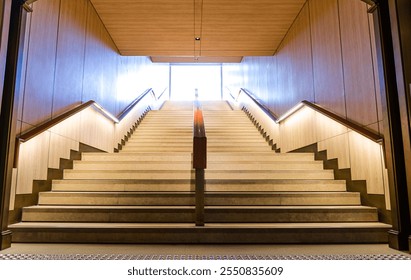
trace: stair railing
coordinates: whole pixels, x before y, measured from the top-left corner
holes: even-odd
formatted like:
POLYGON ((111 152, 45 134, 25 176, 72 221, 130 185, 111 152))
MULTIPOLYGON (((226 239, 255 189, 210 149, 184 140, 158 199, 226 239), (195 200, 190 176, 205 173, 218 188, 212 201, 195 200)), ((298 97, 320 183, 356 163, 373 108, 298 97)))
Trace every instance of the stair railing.
POLYGON ((278 124, 294 114, 296 112, 303 107, 308 107, 317 112, 339 123, 369 139, 377 143, 382 144, 383 142, 383 137, 365 128, 334 113, 324 108, 317 104, 304 100, 299 103, 288 111, 279 117, 278 117, 266 106, 256 97, 249 91, 247 89, 241 88, 240 93, 242 92, 246 94, 262 111, 276 123, 278 124))
POLYGON ((200 104, 197 98, 194 102, 194 113, 193 136, 193 169, 195 169, 195 222, 196 226, 204 226, 204 219, 205 181, 205 171, 207 163, 206 154, 207 156, 207 140, 205 131, 203 115, 200 104))
POLYGON ((69 110, 46 122, 33 129, 26 132, 22 134, 17 137, 15 152, 14 157, 14 167, 17 167, 19 158, 20 144, 24 143, 46 131, 67 119, 73 116, 90 107, 94 107, 96 109, 104 116, 116 124, 120 123, 133 109, 137 104, 149 94, 151 93, 154 99, 157 100, 154 92, 152 88, 146 90, 133 101, 116 117, 106 110, 99 104, 95 101, 91 100, 85 103, 79 105, 69 110))

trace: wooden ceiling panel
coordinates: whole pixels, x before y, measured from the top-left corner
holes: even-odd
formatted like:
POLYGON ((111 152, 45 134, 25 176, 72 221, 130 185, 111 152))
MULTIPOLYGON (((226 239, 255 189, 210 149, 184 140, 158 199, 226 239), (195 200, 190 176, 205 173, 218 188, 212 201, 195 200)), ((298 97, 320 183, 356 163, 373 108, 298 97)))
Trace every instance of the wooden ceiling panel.
POLYGON ((122 55, 140 55, 156 57, 153 61, 167 61, 166 57, 170 57, 170 61, 176 62, 180 58, 182 62, 192 61, 196 62, 239 61, 239 57, 254 55, 273 55, 306 1, 305 0, 166 0, 90 0, 95 8, 122 55), (200 37, 202 41, 195 41, 195 37, 200 37))

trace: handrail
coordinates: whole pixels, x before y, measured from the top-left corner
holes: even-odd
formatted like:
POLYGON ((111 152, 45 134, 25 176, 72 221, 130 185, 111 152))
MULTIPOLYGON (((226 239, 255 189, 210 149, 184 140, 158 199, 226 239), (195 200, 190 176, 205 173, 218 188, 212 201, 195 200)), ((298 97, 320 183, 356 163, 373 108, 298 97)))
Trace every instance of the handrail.
POLYGON ((278 123, 278 117, 267 107, 260 101, 259 101, 257 97, 256 97, 250 92, 246 89, 242 88, 241 87, 240 92, 243 91, 258 107, 269 117, 275 122, 278 123))
POLYGON ((162 96, 163 96, 167 89, 166 87, 161 94, 157 97, 157 100, 160 100, 162 96))
POLYGON ((195 222, 196 226, 204 226, 204 203, 205 180, 204 171, 207 165, 207 161, 206 157, 207 153, 207 140, 205 131, 204 120, 201 108, 198 100, 194 100, 194 113, 193 136, 193 169, 195 169, 195 211, 196 215, 195 222))
POLYGON ((117 116, 118 120, 120 121, 136 106, 147 94, 151 92, 154 94, 154 92, 152 88, 150 88, 148 89, 135 99, 117 116))
POLYGON ((136 104, 150 92, 153 90, 150 88, 134 100, 130 105, 126 107, 126 109, 121 112, 118 117, 115 117, 96 102, 92 100, 77 106, 65 112, 33 129, 18 136, 17 139, 21 142, 25 142, 44 132, 52 127, 65 120, 76 114, 81 111, 91 106, 96 107, 102 114, 115 123, 119 123, 125 116, 129 112, 133 109, 136 104))
POLYGON ((194 142, 193 143, 193 168, 201 168, 206 169, 206 136, 203 116, 202 111, 200 107, 198 102, 195 102, 194 113, 193 137, 194 142))
POLYGON ((273 120, 277 123, 280 123, 292 115, 300 109, 305 106, 310 108, 319 113, 326 116, 339 123, 356 132, 373 141, 377 143, 383 143, 383 138, 382 136, 367 129, 334 113, 333 113, 319 105, 305 100, 302 101, 291 109, 278 118, 270 109, 265 106, 252 94, 248 90, 241 88, 240 92, 242 91, 262 110, 273 120))

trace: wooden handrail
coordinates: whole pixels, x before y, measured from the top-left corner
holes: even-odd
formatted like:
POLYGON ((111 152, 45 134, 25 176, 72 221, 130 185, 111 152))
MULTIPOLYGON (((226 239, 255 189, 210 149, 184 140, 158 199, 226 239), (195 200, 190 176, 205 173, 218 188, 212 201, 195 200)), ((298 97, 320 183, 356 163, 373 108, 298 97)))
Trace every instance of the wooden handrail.
POLYGON ((242 88, 241 87, 240 91, 244 92, 262 111, 275 122, 278 123, 278 117, 267 107, 256 97, 250 92, 246 89, 242 88))
POLYGON ((117 117, 118 120, 120 121, 136 106, 145 96, 151 92, 154 93, 153 89, 151 88, 149 88, 129 104, 117 117))
POLYGON ((115 123, 119 123, 136 105, 142 99, 150 92, 152 91, 151 87, 138 97, 120 113, 118 117, 115 117, 106 110, 99 104, 92 100, 77 106, 73 108, 68 111, 63 113, 52 119, 29 131, 24 133, 17 137, 18 141, 23 143, 27 141, 44 132, 52 127, 91 106, 93 106, 99 110, 102 114, 115 123))
POLYGON ((194 101, 194 113, 193 136, 193 169, 195 169, 195 222, 196 226, 204 226, 204 220, 205 180, 205 169, 207 165, 207 140, 205 130, 203 115, 198 100, 194 101))
POLYGON ((321 114, 339 123, 373 141, 380 144, 384 141, 382 136, 367 129, 332 112, 324 108, 317 104, 304 100, 302 101, 290 110, 284 114, 282 116, 278 117, 268 108, 251 93, 247 90, 242 88, 240 89, 268 116, 277 123, 280 123, 292 115, 304 106, 308 107, 321 114))
POLYGON ((206 152, 207 148, 206 144, 207 140, 206 136, 203 116, 202 111, 198 103, 199 102, 195 102, 194 113, 193 136, 193 169, 200 168, 206 169, 206 152))

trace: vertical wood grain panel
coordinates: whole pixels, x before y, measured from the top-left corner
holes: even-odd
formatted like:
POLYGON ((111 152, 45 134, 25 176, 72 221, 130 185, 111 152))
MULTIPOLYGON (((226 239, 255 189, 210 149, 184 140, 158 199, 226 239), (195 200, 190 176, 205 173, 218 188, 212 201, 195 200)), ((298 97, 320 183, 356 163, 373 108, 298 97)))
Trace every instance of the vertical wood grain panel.
POLYGON ((351 168, 352 180, 367 180, 367 193, 372 194, 384 194, 385 192, 383 174, 383 168, 381 154, 381 149, 380 145, 374 143, 370 140, 352 131, 349 132, 350 154, 351 168))
POLYGON ((2 0, 4 1, 0 1, 0 22, 1 20, 0 27, 1 27, 0 34, 0 44, 1 42, 0 49, 0 104, 0 108, 1 108, 4 83, 4 78, 6 62, 7 52, 7 47, 8 39, 9 31, 8 33, 9 27, 10 16, 11 8, 11 0, 2 0))
POLYGON ((12 179, 10 195, 10 202, 9 209, 11 212, 14 208, 15 202, 16 191, 17 183, 17 168, 13 168, 12 173, 12 179))
POLYGON ((37 124, 51 118, 51 114, 53 91, 56 53, 56 44, 59 10, 60 0, 42 0, 34 3, 33 6, 34 11, 32 15, 28 56, 27 74, 24 98, 23 121, 29 124, 37 124))
POLYGON ((27 15, 26 22, 26 29, 24 41, 24 45, 22 63, 22 74, 21 79, 19 82, 19 98, 17 106, 17 116, 18 124, 16 128, 16 133, 19 134, 21 133, 22 126, 21 122, 23 118, 22 114, 23 114, 24 93, 25 89, 26 79, 27 64, 28 56, 28 50, 30 34, 31 18, 32 13, 28 13, 27 15))
POLYGON ((331 138, 326 138, 323 140, 318 142, 318 147, 319 151, 326 150, 328 159, 338 159, 338 169, 351 168, 350 161, 350 151, 349 144, 348 133, 345 133, 331 138))
POLYGON ((25 143, 20 146, 20 155, 18 164, 17 185, 16 194, 32 193, 33 180, 45 180, 47 177, 47 171, 49 150, 50 140, 50 132, 46 131, 30 141, 25 143))
MULTIPOLYGON (((289 108, 300 102, 302 100, 314 101, 313 67, 312 62, 311 39, 310 26, 309 7, 307 3, 301 11, 299 16, 294 23, 290 31, 292 50, 292 70, 293 68, 292 76, 294 87, 292 102, 289 104, 289 108)), ((284 112, 288 110, 288 108, 283 108, 284 112)))
POLYGON ((279 147, 281 148, 281 152, 287 152, 318 142, 316 122, 316 112, 308 108, 304 107, 294 114, 292 118, 289 118, 284 121, 280 123, 280 140, 279 147))
POLYGON ((98 16, 91 4, 88 2, 86 41, 85 54, 83 86, 82 101, 86 102, 90 100, 100 101, 103 90, 103 77, 102 73, 103 69, 103 62, 102 44, 101 40, 102 36, 101 22, 99 21, 98 16))
MULTIPOLYGON (((379 75, 378 64, 376 47, 375 28, 375 24, 374 19, 372 14, 371 13, 368 17, 369 23, 370 41, 372 54, 373 66, 374 79, 376 92, 377 108, 378 120, 381 121, 383 120, 383 113, 381 95, 381 81, 379 75)), ((383 133, 383 129, 384 128, 380 127, 380 133, 383 133)))
POLYGON ((369 30, 367 8, 366 4, 357 0, 339 0, 339 5, 342 51, 343 55, 344 74, 345 94, 346 98, 347 116, 352 121, 366 125, 378 123, 376 98, 371 48, 369 30))
POLYGON ((58 169, 60 166, 60 160, 61 158, 68 159, 70 158, 70 150, 77 150, 78 152, 79 146, 79 142, 73 140, 59 135, 57 134, 51 133, 50 136, 50 148, 48 162, 48 167, 54 168, 58 169))
POLYGON ((342 116, 346 116, 345 107, 343 74, 339 25, 339 20, 337 0, 312 0, 309 2, 310 12, 312 42, 314 77, 315 101, 330 110, 342 116))
POLYGON ((87 0, 61 0, 61 4, 59 25, 57 50, 56 67, 53 106, 53 116, 54 116, 81 102, 82 87, 85 40, 85 31, 87 12, 87 0))
POLYGON ((305 5, 291 28, 278 52, 277 58, 278 60, 278 86, 280 95, 277 99, 278 105, 275 112, 279 115, 284 113, 302 100, 308 100, 313 101, 314 97, 311 46, 309 12, 308 5, 305 5))

